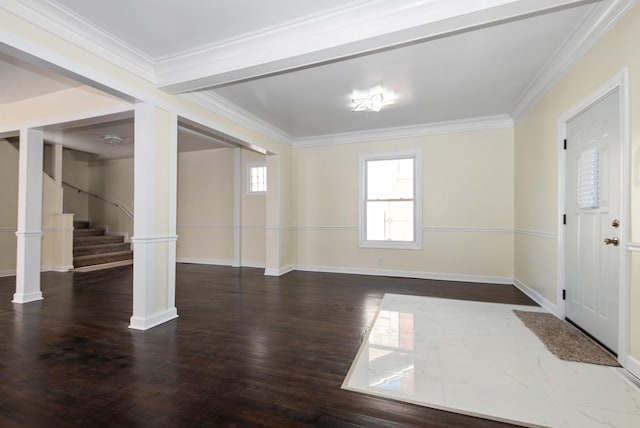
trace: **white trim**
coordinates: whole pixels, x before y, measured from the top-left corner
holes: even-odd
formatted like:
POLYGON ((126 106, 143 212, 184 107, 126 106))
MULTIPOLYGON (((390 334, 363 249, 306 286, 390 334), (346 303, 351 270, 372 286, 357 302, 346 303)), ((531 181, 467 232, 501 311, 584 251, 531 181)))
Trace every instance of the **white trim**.
POLYGON ((43 227, 42 230, 43 232, 47 232, 66 231, 73 231, 74 229, 74 227, 43 227))
POLYGON ((149 81, 155 83, 155 71, 153 61, 139 51, 93 25, 80 16, 52 1, 40 1, 22 0, 18 1, 2 0, 2 7, 12 13, 62 38, 71 43, 97 55, 108 61, 121 67, 128 71, 149 81))
POLYGON ((541 238, 552 239, 558 239, 559 235, 545 232, 542 232, 524 229, 516 229, 514 230, 516 234, 532 236, 541 238))
POLYGON ((233 260, 229 259, 228 260, 222 259, 206 259, 196 258, 182 257, 178 257, 176 260, 177 263, 181 263, 196 264, 206 265, 229 266, 233 266, 233 260))
POLYGON ((228 119, 246 127, 267 137, 290 146, 293 144, 293 137, 275 126, 263 120, 212 91, 198 92, 179 94, 181 96, 200 106, 212 111, 228 119))
POLYGON ((16 276, 16 271, 15 269, 13 270, 8 270, 0 271, 0 277, 5 277, 16 276))
POLYGON ((507 115, 495 115, 465 119, 430 123, 412 126, 377 129, 373 130, 334 134, 300 138, 293 140, 293 148, 302 148, 359 143, 388 140, 393 140, 433 135, 469 132, 496 129, 513 128, 514 124, 512 119, 507 115))
POLYGON ((295 226, 291 229, 298 231, 355 231, 357 232, 360 228, 357 226, 295 226))
POLYGON ((175 235, 168 235, 166 236, 159 236, 135 237, 137 236, 131 237, 131 242, 135 244, 154 244, 159 243, 176 242, 179 236, 175 235))
POLYGON ((640 243, 639 243, 631 242, 633 243, 628 243, 627 246, 628 251, 633 252, 640 252, 640 243))
POLYGON ((42 266, 41 268, 41 272, 46 272, 50 271, 57 272, 66 272, 70 271, 74 269, 74 265, 53 265, 51 266, 42 266))
POLYGON ((35 291, 37 292, 33 292, 25 294, 21 294, 15 293, 13 296, 12 303, 16 303, 21 304, 33 302, 41 300, 43 300, 43 295, 41 291, 35 291))
POLYGON ((178 147, 178 139, 179 127, 177 114, 172 110, 170 113, 170 137, 168 151, 168 166, 169 170, 168 197, 168 218, 169 236, 176 236, 176 239, 171 241, 169 245, 167 260, 167 307, 175 309, 175 301, 176 281, 177 236, 177 201, 178 147))
POLYGON ((144 318, 132 316, 130 319, 130 323, 129 328, 136 330, 147 330, 154 327, 172 320, 178 318, 177 309, 175 308, 171 308, 167 310, 149 317, 144 318))
MULTIPOLYGON (((567 124, 571 119, 611 93, 618 90, 620 98, 619 104, 620 122, 620 160, 621 164, 620 173, 621 182, 620 195, 620 224, 619 237, 622 242, 630 242, 631 183, 630 102, 628 69, 626 67, 559 117, 558 123, 559 155, 559 219, 566 210, 566 157, 563 147, 563 142, 567 134, 567 124)), ((630 309, 628 299, 630 289, 629 266, 629 251, 621 251, 619 270, 619 306, 618 359, 622 366, 626 368, 628 364, 627 356, 629 347, 630 317, 630 309)), ((558 260, 558 277, 557 281, 558 309, 560 316, 564 318, 566 311, 565 303, 561 298, 562 290, 566 289, 566 230, 559 221, 558 260)), ((628 248, 633 251, 632 244, 627 244, 628 248)))
MULTIPOLYGON (((459 232, 464 233, 513 233, 517 231, 512 228, 490 227, 451 227, 429 226, 424 226, 422 229, 423 232, 450 232, 455 233, 459 232)), ((283 230, 306 231, 359 231, 359 226, 334 226, 312 225, 308 225, 306 226, 291 226, 279 228, 269 228, 269 230, 283 230)), ((537 236, 556 238, 556 235, 534 232, 527 232, 527 234, 531 234, 537 236)), ((242 229, 257 229, 262 230, 266 228, 263 226, 242 226, 242 229)))
POLYGON ((578 28, 555 53, 551 59, 535 78, 518 100, 512 113, 512 117, 517 121, 521 120, 527 113, 569 70, 572 66, 594 46, 629 8, 634 4, 635 0, 608 0, 602 2, 593 9, 578 28))
POLYGON ((223 224, 177 224, 178 229, 179 228, 201 228, 222 229, 234 229, 237 227, 233 225, 223 224))
POLYGON ((410 150, 408 151, 403 151, 379 153, 367 153, 359 155, 359 197, 358 201, 359 213, 359 248, 365 248, 411 249, 416 250, 422 249, 422 202, 423 198, 422 191, 422 150, 410 150), (376 241, 366 239, 366 183, 367 179, 366 174, 366 163, 370 161, 385 160, 394 160, 396 159, 413 159, 413 176, 414 197, 412 202, 414 206, 414 219, 413 230, 414 240, 409 242, 405 241, 376 241))
POLYGON ((242 261, 241 266, 238 267, 256 268, 260 269, 264 269, 266 268, 266 264, 263 260, 262 262, 258 261, 242 261))
POLYGON ((347 267, 308 265, 298 265, 291 268, 293 270, 314 272, 335 273, 374 276, 380 276, 410 278, 451 281, 508 285, 513 285, 513 277, 492 276, 461 274, 425 272, 419 271, 411 271, 347 267))
POLYGON ((292 265, 288 265, 276 269, 270 268, 265 269, 265 271, 264 275, 267 276, 281 276, 296 270, 296 266, 292 265))
POLYGON ((423 227, 423 232, 457 232, 480 233, 514 233, 516 229, 510 228, 488 227, 448 227, 431 226, 427 227, 423 227))
POLYGON ((523 282, 517 279, 514 279, 513 285, 525 294, 535 302, 549 312, 559 318, 562 318, 557 306, 543 296, 532 288, 523 282))
POLYGON ((177 258, 176 262, 179 263, 204 265, 223 266, 241 267, 256 268, 265 269, 265 262, 261 261, 242 261, 241 265, 237 266, 233 264, 233 260, 215 259, 211 259, 191 258, 186 257, 182 258, 177 258))
POLYGON ((625 367, 633 376, 640 379, 640 361, 628 355, 626 358, 626 363, 627 363, 625 367))
POLYGON ((15 233, 16 237, 21 238, 19 237, 30 238, 39 238, 43 236, 43 232, 41 231, 16 231, 15 233))

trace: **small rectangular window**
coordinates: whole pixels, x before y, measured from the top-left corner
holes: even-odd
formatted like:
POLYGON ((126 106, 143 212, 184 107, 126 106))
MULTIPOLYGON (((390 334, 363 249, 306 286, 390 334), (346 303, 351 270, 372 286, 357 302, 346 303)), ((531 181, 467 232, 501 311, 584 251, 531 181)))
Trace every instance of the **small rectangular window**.
POLYGON ((248 164, 248 192, 252 194, 263 193, 267 191, 267 176, 266 165, 262 164, 248 164))
POLYGON ((421 234, 419 192, 419 176, 420 168, 418 153, 413 152, 408 154, 370 155, 361 157, 361 166, 360 245, 366 247, 419 248, 421 244, 421 234))

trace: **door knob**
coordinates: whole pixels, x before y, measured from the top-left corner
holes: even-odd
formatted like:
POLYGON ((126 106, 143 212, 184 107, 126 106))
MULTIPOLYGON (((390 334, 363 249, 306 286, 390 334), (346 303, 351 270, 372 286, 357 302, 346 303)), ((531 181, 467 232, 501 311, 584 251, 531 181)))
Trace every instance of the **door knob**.
POLYGON ((605 238, 604 243, 607 245, 613 244, 614 246, 618 246, 619 244, 619 239, 616 237, 612 238, 605 238))

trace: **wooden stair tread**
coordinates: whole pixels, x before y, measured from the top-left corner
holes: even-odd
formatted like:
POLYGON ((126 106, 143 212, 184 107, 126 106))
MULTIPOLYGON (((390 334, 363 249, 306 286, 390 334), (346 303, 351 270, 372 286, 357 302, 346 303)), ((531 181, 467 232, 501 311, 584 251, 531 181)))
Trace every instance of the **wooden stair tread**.
POLYGON ((124 242, 124 237, 116 235, 103 235, 101 236, 90 236, 74 237, 73 242, 73 247, 81 247, 85 246, 105 244, 114 243, 120 243, 124 242))
POLYGON ((103 254, 113 252, 123 251, 127 251, 131 249, 130 244, 125 242, 119 242, 115 243, 111 243, 91 245, 82 246, 78 246, 74 247, 73 252, 73 256, 76 257, 89 255, 96 254, 103 254))
POLYGON ((88 272, 106 269, 123 266, 128 266, 133 264, 133 259, 124 260, 113 262, 100 264, 83 266, 84 267, 78 267, 73 269, 73 272, 88 272))

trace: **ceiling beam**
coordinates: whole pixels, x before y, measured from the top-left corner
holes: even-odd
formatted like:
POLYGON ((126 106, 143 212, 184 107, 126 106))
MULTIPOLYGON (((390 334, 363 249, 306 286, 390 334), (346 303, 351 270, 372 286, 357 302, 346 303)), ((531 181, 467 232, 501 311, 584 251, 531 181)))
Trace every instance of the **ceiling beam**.
POLYGON ((598 0, 431 0, 415 1, 379 0, 378 1, 350 3, 349 7, 261 31, 233 40, 209 46, 178 55, 157 60, 155 65, 157 86, 171 93, 181 93, 201 90, 299 69, 423 41, 493 24, 593 2, 598 0))

